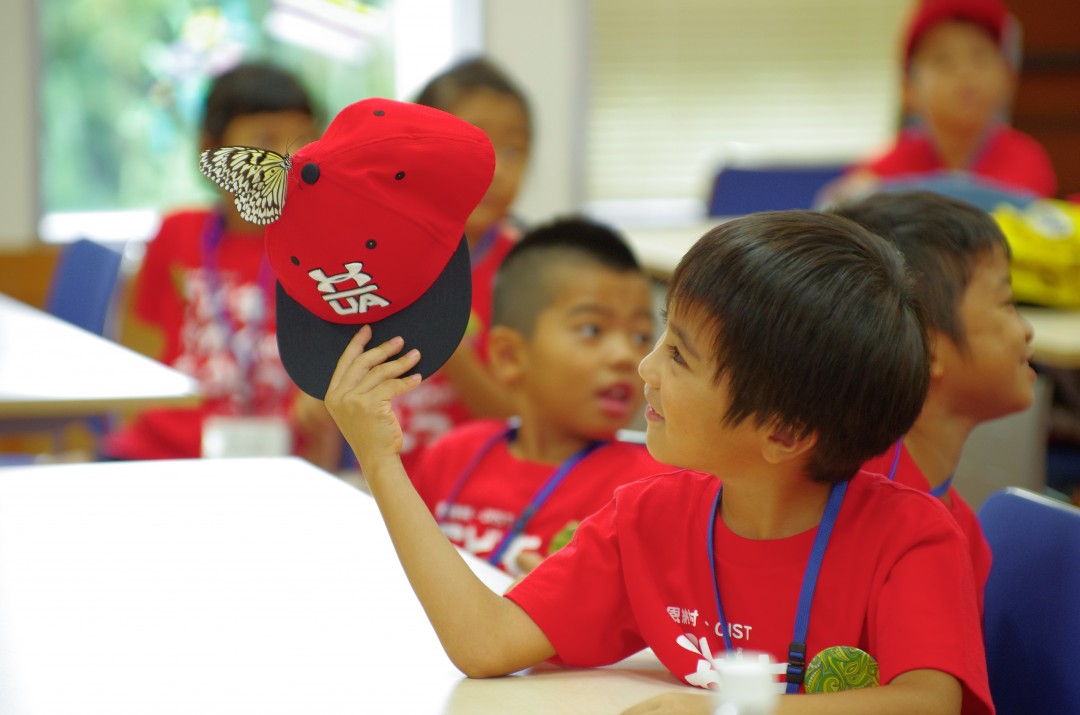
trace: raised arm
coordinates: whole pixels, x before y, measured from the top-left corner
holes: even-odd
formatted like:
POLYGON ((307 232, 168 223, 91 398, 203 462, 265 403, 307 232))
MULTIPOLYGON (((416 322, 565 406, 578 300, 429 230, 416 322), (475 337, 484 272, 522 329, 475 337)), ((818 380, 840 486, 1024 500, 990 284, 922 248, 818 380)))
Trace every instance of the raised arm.
POLYGON ((400 377, 416 364, 420 354, 414 349, 395 360, 387 360, 401 350, 404 342, 398 337, 365 351, 372 332, 364 325, 343 352, 329 386, 325 401, 327 408, 360 461, 360 465, 407 576, 451 661, 465 674, 473 678, 503 675, 536 664, 554 655, 553 647, 540 629, 519 606, 490 590, 473 572, 449 542, 411 484, 399 457, 402 444, 402 431, 391 406, 391 400, 420 384, 420 376, 400 377))

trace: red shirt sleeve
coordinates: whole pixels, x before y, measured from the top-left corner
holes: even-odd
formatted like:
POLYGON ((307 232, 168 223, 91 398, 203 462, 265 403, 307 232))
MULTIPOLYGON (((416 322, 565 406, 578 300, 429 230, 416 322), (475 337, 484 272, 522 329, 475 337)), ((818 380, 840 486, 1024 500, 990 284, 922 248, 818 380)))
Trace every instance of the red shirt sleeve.
POLYGON ((558 654, 553 661, 575 666, 600 666, 614 663, 645 648, 646 644, 637 630, 635 617, 626 593, 616 526, 618 500, 612 500, 607 506, 583 521, 568 545, 545 560, 508 593, 507 597, 522 607, 546 635, 558 654))

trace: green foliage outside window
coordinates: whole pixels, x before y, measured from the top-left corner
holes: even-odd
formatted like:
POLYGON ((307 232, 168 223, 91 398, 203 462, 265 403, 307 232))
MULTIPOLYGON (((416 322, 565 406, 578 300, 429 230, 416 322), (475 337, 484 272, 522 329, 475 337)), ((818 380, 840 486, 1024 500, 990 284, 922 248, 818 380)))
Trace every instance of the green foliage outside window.
POLYGON ((327 119, 350 102, 372 96, 393 97, 393 65, 387 0, 372 2, 345 0, 37 0, 40 41, 40 146, 43 211, 50 212, 167 208, 210 200, 214 193, 197 168, 199 123, 210 78, 243 59, 268 59, 299 74, 327 119))

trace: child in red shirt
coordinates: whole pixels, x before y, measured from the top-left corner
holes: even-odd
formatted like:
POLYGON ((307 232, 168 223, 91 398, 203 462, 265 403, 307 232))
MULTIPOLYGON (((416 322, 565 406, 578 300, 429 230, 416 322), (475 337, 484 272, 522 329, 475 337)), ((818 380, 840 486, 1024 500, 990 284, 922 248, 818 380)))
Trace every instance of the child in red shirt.
POLYGON ((991 553, 976 515, 951 484, 966 438, 978 424, 1027 408, 1033 400, 1034 371, 1031 367, 1033 329, 1013 304, 1010 284, 1008 243, 995 221, 982 210, 958 200, 925 192, 880 193, 835 212, 860 224, 899 248, 915 276, 915 289, 925 309, 931 349, 931 379, 925 405, 911 430, 889 450, 868 462, 863 469, 884 474, 899 482, 936 495, 945 503, 967 537, 980 601, 991 564, 991 553))
POLYGON ((451 428, 473 418, 509 416, 514 408, 486 366, 486 345, 491 316, 492 285, 496 271, 519 235, 510 218, 510 210, 527 169, 532 141, 532 120, 527 98, 508 76, 488 59, 478 58, 462 61, 431 79, 418 95, 415 102, 446 111, 482 129, 493 143, 496 159, 495 175, 486 194, 467 221, 465 233, 469 243, 472 269, 472 310, 468 329, 459 348, 439 371, 428 377, 417 390, 399 399, 394 406, 404 430, 403 462, 411 467, 427 445, 451 428))
POLYGON ((1014 20, 1001 0, 921 0, 906 30, 903 48, 904 79, 903 100, 912 125, 902 130, 892 148, 860 165, 824 193, 834 201, 870 191, 878 181, 909 180, 942 172, 962 172, 995 188, 1036 197, 1053 197, 1057 191, 1056 175, 1044 149, 1033 138, 1007 125, 1003 117, 1015 89, 1016 73, 1009 60, 1015 38, 1014 20))
MULTIPOLYGON (((654 458, 686 469, 626 484, 606 507, 584 521, 569 545, 543 561, 504 597, 489 591, 444 537, 400 463, 401 428, 389 413, 389 399, 416 387, 418 376, 402 377, 419 359, 399 338, 368 348, 371 330, 363 327, 341 356, 327 395, 327 406, 356 452, 409 579, 453 662, 472 678, 505 675, 553 657, 573 666, 607 665, 649 646, 672 673, 696 687, 717 687, 717 653, 743 647, 770 654, 797 693, 815 654, 838 645, 864 650, 860 685, 872 683, 875 658, 882 687, 782 698, 777 713, 992 713, 974 583, 963 536, 940 500, 858 468, 910 429, 923 404, 929 379, 929 358, 920 312, 898 251, 846 218, 796 211, 748 215, 713 228, 692 247, 675 270, 667 305, 667 329, 638 369, 645 381, 647 445, 654 458)), ((653 698, 628 712, 713 712, 714 700, 688 691, 653 698)))
MULTIPOLYGON (((277 352, 273 295, 274 279, 266 260, 262 227, 242 219, 229 194, 215 208, 184 210, 166 216, 156 236, 148 244, 134 287, 127 335, 142 335, 155 358, 197 378, 203 400, 199 407, 145 410, 108 437, 103 452, 112 459, 196 458, 202 454, 203 428, 209 418, 261 417, 287 424, 297 401, 316 403, 325 416, 319 426, 329 427, 331 437, 341 440, 321 403, 300 394, 286 375, 277 352)), ((202 135, 203 149, 234 145, 266 148, 281 153, 297 149, 317 137, 313 105, 307 92, 292 75, 270 64, 254 63, 239 66, 215 78, 206 101, 202 135)), ((303 430, 295 428, 295 447, 299 450, 303 430)))
POLYGON ((643 445, 617 441, 616 434, 641 411, 643 385, 636 367, 654 343, 654 324, 650 286, 631 251, 617 234, 605 227, 583 219, 561 219, 529 231, 509 253, 496 276, 489 348, 490 371, 514 404, 514 427, 501 420, 477 420, 457 427, 427 448, 410 474, 418 492, 453 543, 512 573, 527 571, 569 535, 578 522, 607 503, 618 486, 667 469, 653 459, 643 445))

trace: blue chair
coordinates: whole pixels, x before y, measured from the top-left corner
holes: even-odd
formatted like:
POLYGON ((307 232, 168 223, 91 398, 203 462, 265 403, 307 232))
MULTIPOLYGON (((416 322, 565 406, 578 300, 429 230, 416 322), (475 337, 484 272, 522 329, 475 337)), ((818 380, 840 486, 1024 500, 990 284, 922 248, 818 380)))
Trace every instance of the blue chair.
MULTIPOLYGON (((44 307, 47 312, 92 333, 106 337, 111 332, 115 296, 123 258, 122 253, 102 244, 86 239, 80 239, 64 247, 59 256, 51 276, 44 307)), ((51 433, 52 451, 61 450, 64 429, 74 421, 45 420, 41 422, 31 421, 21 425, 20 431, 47 431, 51 433)), ((108 415, 95 415, 81 420, 95 440, 109 429, 108 415)), ((0 467, 21 465, 35 462, 33 454, 3 453, 0 457, 0 467)))
POLYGON ((1023 489, 1010 487, 989 496, 977 513, 993 554, 993 563, 986 588, 984 624, 989 677, 992 696, 999 715, 1039 714, 1044 715, 1080 713, 1080 678, 1075 667, 1080 636, 1080 508, 1023 489))
POLYGON ((123 254, 105 245, 86 239, 80 239, 64 247, 52 274, 44 309, 53 315, 98 335, 106 336, 111 324, 112 310, 123 254))
POLYGON ((715 177, 709 202, 709 216, 713 217, 741 215, 761 211, 814 208, 814 200, 822 187, 842 174, 846 166, 836 165, 817 166, 770 166, 754 168, 725 167, 715 177))

